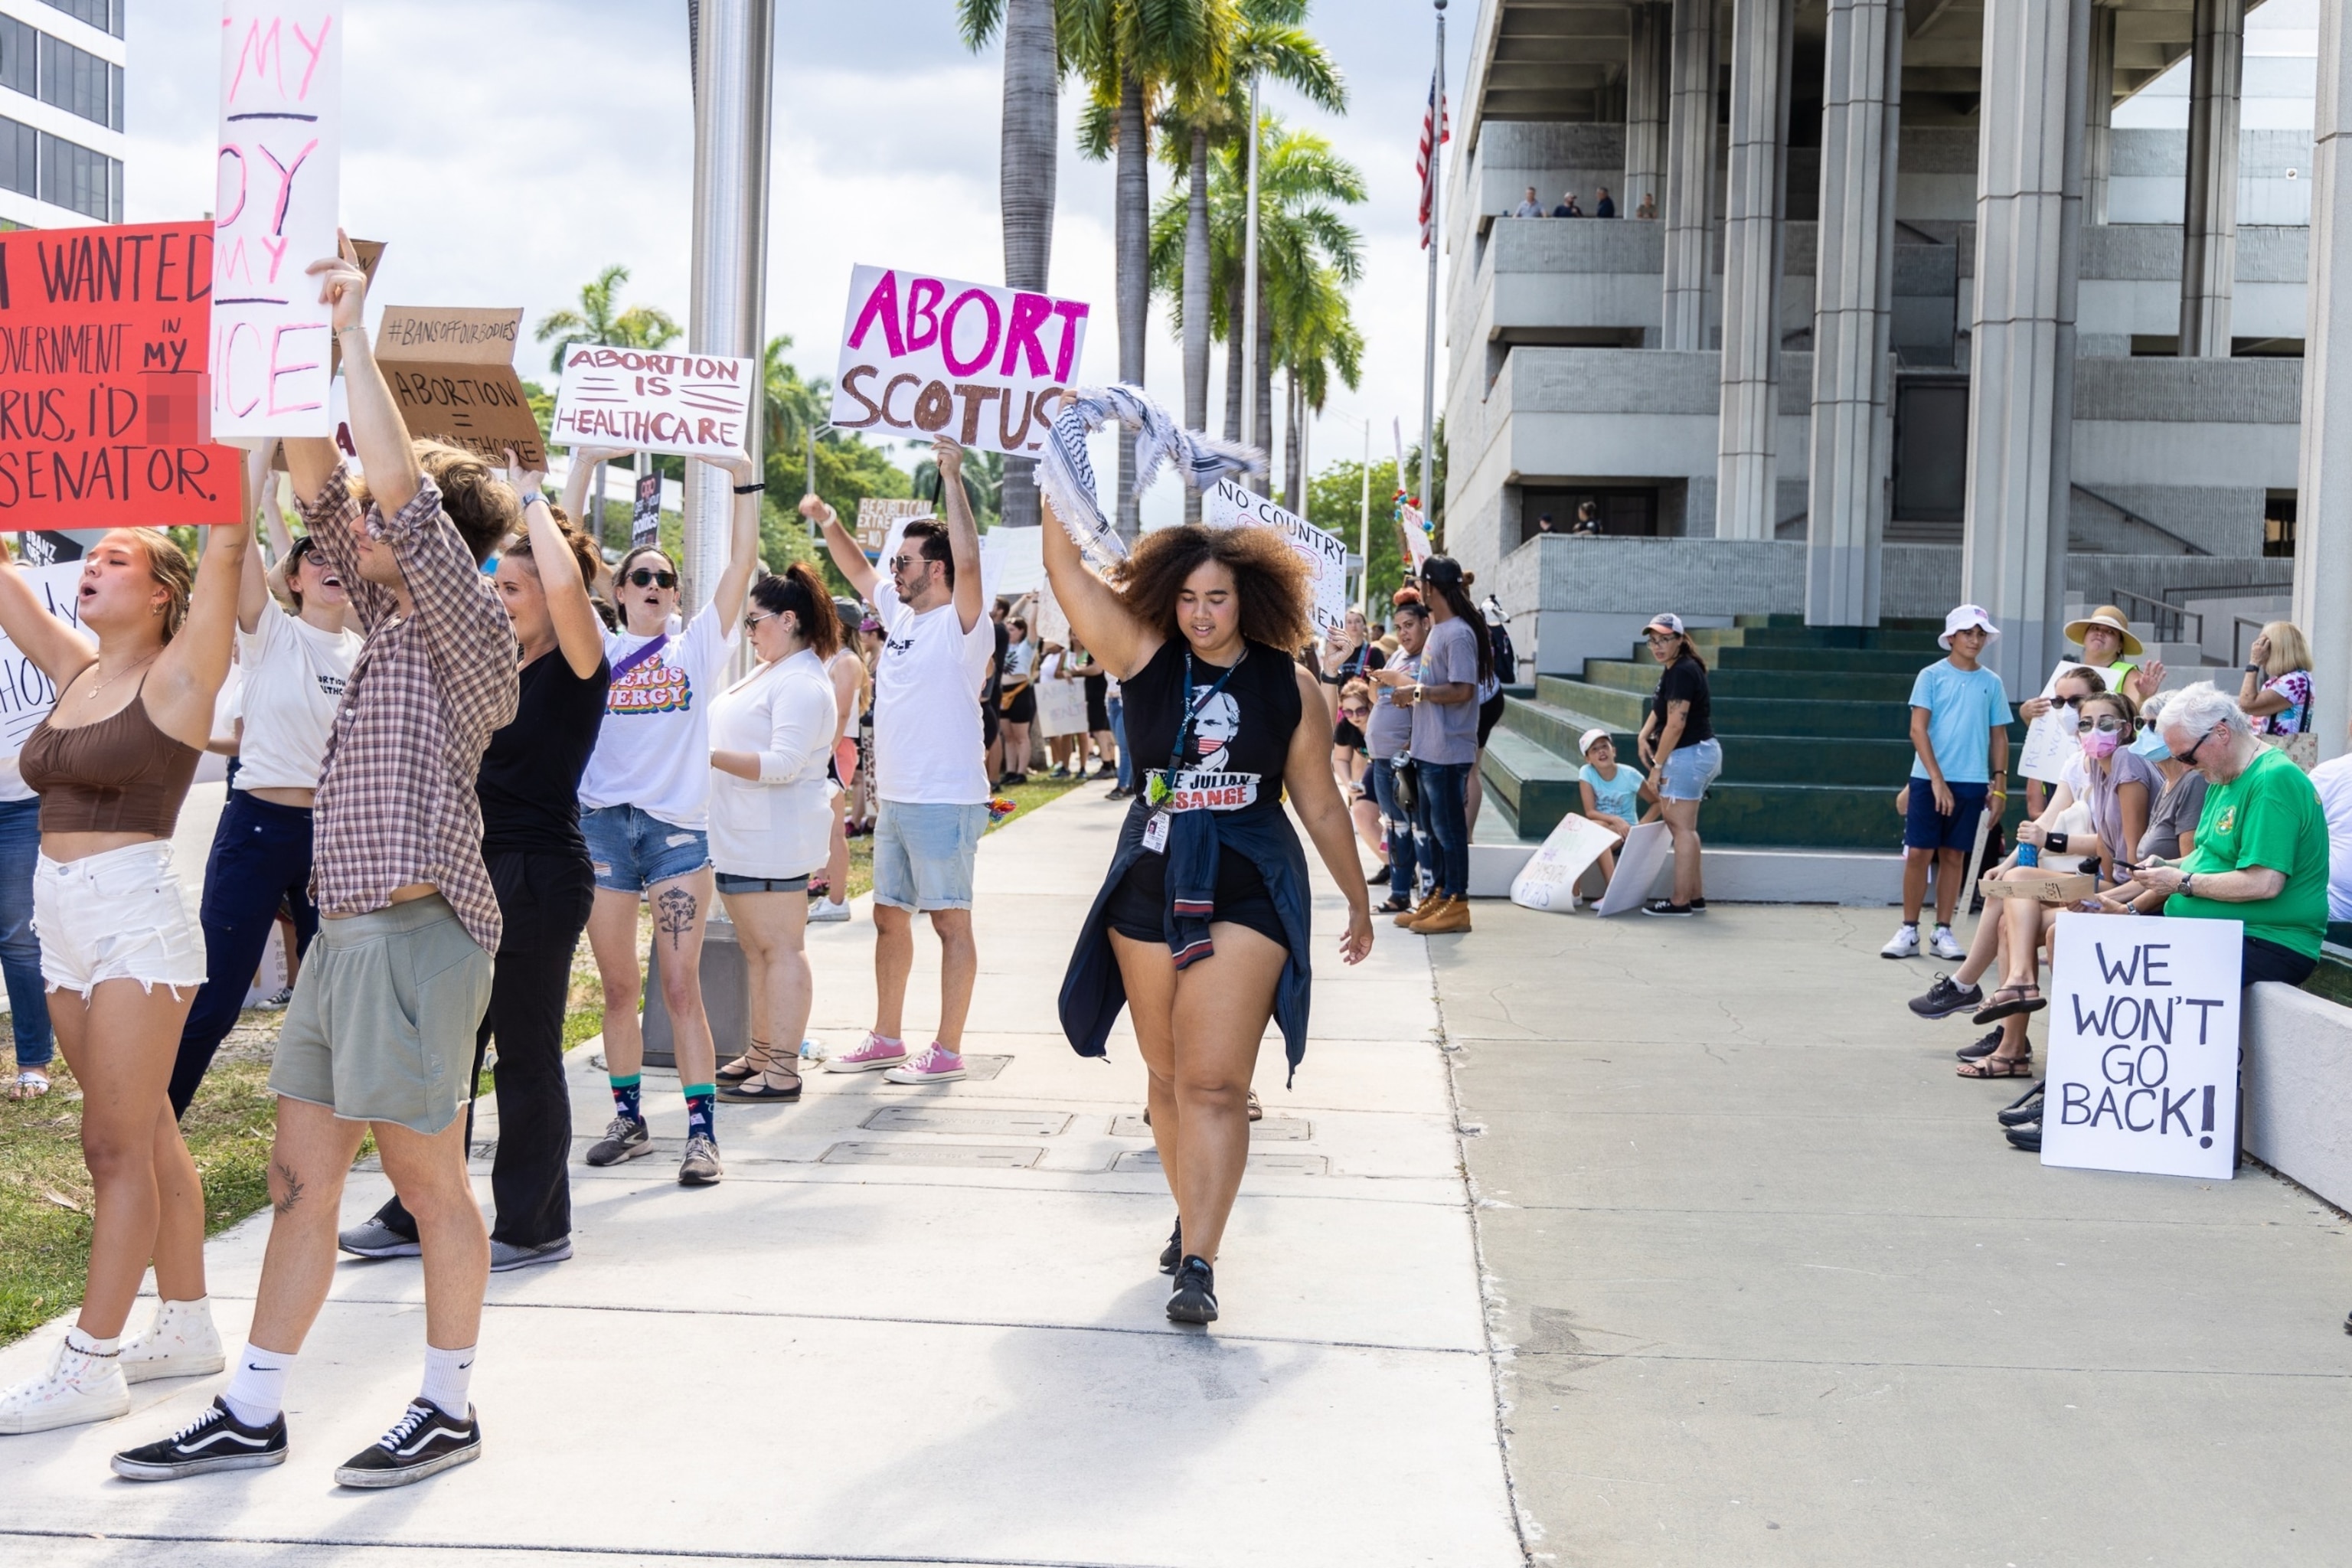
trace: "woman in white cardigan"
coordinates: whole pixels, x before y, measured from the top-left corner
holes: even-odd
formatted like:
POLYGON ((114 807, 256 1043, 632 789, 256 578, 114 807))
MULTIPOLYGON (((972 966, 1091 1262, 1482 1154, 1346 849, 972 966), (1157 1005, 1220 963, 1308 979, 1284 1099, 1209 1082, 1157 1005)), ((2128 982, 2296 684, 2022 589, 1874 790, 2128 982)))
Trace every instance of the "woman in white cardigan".
POLYGON ((825 863, 834 818, 827 766, 837 727, 836 698, 824 665, 840 643, 837 614, 823 584, 805 564, 797 563, 752 585, 747 626, 759 667, 712 701, 709 714, 712 774, 709 805, 710 851, 718 889, 735 928, 749 972, 751 1020, 746 1054, 718 1071, 718 1096, 733 1102, 792 1102, 800 1098, 799 1049, 812 1008, 812 978, 803 951, 811 874, 825 863))

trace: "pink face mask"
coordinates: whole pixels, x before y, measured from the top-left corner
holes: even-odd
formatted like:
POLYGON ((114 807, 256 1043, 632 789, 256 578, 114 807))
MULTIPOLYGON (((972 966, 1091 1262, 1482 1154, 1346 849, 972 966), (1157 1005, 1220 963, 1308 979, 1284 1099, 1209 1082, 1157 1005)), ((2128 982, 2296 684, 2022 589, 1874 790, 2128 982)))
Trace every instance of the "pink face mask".
POLYGON ((2082 747, 2086 755, 2095 760, 2104 760, 2109 757, 2117 750, 2122 739, 2121 731, 2091 730, 2081 736, 2082 747))

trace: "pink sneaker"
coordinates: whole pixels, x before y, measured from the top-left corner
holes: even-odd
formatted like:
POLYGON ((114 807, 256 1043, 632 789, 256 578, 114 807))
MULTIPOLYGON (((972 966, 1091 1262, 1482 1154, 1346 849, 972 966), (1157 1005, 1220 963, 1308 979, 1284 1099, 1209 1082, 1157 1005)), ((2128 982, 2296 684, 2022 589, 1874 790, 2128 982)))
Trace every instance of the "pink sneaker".
POLYGON ((963 1058, 935 1041, 916 1057, 887 1070, 884 1075, 887 1081, 903 1084, 931 1084, 962 1079, 966 1075, 963 1058))
POLYGON ((869 1031, 862 1044, 856 1050, 829 1058, 826 1063, 827 1072, 850 1073, 895 1067, 908 1060, 908 1050, 903 1041, 886 1038, 869 1031))

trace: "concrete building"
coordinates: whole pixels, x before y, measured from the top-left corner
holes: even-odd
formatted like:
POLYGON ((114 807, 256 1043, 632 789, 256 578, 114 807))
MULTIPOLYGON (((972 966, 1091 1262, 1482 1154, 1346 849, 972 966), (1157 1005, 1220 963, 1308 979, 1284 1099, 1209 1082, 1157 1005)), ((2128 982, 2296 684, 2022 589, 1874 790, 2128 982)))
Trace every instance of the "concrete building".
POLYGON ((124 201, 125 0, 0 0, 0 228, 50 227, 123 222, 124 201))
POLYGON ((2323 750, 2340 751, 2352 703, 2352 395, 2328 398, 2327 371, 2352 377, 2352 332, 2328 334, 2335 305, 2352 310, 2352 270, 2332 241, 2352 180, 2336 148, 2352 31, 2332 1, 2232 0, 1482 0, 1447 185, 1448 546, 1525 621, 1545 675, 1579 676, 1587 658, 1623 658, 1643 619, 1671 607, 1702 626, 1771 613, 1822 627, 1867 627, 1977 601, 2003 626, 1997 665, 2014 690, 2039 689, 2073 603, 2121 603, 2177 669, 2233 662, 2252 635, 2239 619, 2294 612, 2319 648, 2323 750), (1622 216, 1614 222, 1503 217, 1532 184, 1548 202, 1608 186, 1622 216), (1538 538, 1540 513, 1565 523, 1586 499, 1600 506, 1604 539, 1538 538))

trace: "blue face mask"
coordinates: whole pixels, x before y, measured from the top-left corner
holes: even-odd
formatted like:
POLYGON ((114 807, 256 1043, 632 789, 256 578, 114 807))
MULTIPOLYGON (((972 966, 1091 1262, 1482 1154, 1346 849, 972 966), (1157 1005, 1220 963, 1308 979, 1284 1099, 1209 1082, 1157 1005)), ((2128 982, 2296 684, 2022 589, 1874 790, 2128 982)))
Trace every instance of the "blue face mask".
POLYGON ((2130 749, 2141 755, 2155 760, 2159 760, 2169 754, 2168 750, 2163 741, 2159 728, 2151 727, 2134 742, 2130 749))

